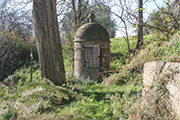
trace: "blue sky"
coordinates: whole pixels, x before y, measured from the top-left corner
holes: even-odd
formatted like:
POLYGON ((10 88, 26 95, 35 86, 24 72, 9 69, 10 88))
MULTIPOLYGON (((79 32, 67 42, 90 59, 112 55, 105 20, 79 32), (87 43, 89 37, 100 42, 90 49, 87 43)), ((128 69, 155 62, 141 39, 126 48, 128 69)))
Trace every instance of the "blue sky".
MULTIPOLYGON (((145 11, 144 16, 145 18, 149 15, 147 14, 150 13, 155 9, 157 9, 157 8, 154 2, 152 1, 154 0, 149 0, 149 2, 146 2, 144 5, 145 11)), ((161 7, 165 5, 166 1, 167 0, 155 0, 157 4, 157 5, 161 7)))

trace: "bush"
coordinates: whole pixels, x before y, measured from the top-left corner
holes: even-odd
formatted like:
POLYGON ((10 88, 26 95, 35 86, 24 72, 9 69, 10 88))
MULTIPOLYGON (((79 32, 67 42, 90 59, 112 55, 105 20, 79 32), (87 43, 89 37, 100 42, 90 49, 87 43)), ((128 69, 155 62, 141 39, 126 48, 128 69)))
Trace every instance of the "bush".
POLYGON ((38 58, 38 54, 36 48, 35 42, 34 39, 27 39, 29 38, 24 39, 16 35, 15 34, 13 31, 9 32, 7 30, 4 30, 0 31, 0 81, 4 81, 2 80, 7 77, 7 76, 11 74, 17 69, 21 67, 26 64, 29 64, 30 62, 30 47, 32 47, 32 51, 34 59, 35 60, 39 59, 38 58))

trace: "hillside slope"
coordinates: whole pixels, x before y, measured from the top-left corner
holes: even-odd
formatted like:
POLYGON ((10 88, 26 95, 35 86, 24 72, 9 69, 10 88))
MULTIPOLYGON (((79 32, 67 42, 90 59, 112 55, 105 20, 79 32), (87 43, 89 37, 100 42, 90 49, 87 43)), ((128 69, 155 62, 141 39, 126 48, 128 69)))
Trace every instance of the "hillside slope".
MULTIPOLYGON (((75 119, 73 120, 85 119, 90 120, 94 119, 101 120, 117 120, 119 119, 124 120, 132 118, 138 115, 139 107, 138 107, 141 102, 141 91, 143 87, 142 81, 143 81, 142 75, 143 73, 143 64, 148 61, 156 60, 171 61, 179 61, 180 47, 179 48, 180 40, 179 34, 174 35, 171 40, 166 39, 165 35, 151 35, 144 36, 144 48, 140 51, 138 51, 135 55, 129 54, 126 45, 126 41, 122 38, 111 39, 111 62, 110 69, 115 72, 109 73, 109 77, 105 78, 102 83, 97 83, 96 81, 87 79, 82 80, 78 80, 70 73, 72 72, 67 71, 67 86, 59 87, 61 86, 56 86, 47 79, 41 80, 40 75, 40 71, 38 63, 34 64, 33 69, 33 82, 30 81, 30 67, 25 66, 18 70, 12 75, 5 79, 4 83, 0 83, 0 119, 38 119, 36 120, 45 119, 57 119, 68 120, 75 119)), ((130 42, 131 48, 135 47, 135 36, 130 38, 130 42)), ((69 70, 70 65, 66 65, 67 70, 69 70)), ((152 94, 158 96, 157 94, 152 94)), ((163 115, 161 118, 163 119, 163 115)))

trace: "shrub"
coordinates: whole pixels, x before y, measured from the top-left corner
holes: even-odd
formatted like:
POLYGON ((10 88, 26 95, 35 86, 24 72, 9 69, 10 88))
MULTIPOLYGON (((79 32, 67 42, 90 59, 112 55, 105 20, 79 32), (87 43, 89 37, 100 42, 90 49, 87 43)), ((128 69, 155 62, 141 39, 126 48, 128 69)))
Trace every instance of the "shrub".
POLYGON ((1 81, 9 75, 11 74, 17 69, 21 67, 26 64, 28 64, 30 60, 30 47, 32 47, 32 51, 34 58, 34 60, 37 60, 38 58, 38 54, 36 48, 35 42, 34 39, 24 39, 16 35, 15 34, 13 31, 9 32, 7 30, 4 30, 0 31, 0 81, 1 81), (30 43, 31 41, 31 45, 30 43))

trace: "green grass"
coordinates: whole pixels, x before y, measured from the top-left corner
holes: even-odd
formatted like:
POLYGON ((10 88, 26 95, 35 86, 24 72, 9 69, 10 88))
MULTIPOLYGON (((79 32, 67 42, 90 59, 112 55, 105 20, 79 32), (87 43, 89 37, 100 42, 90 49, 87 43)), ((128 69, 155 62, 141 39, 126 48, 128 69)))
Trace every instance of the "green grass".
MULTIPOLYGON (((119 38, 111 39, 112 43, 111 44, 111 54, 110 69, 115 70, 122 72, 123 72, 123 76, 122 74, 113 74, 109 77, 105 79, 105 84, 108 85, 117 84, 120 82, 121 84, 124 80, 126 82, 130 81, 133 82, 134 79, 139 79, 139 81, 142 81, 142 72, 143 64, 146 62, 154 60, 162 60, 167 58, 167 49, 166 47, 170 45, 165 46, 167 45, 164 45, 170 42, 168 42, 171 37, 168 39, 165 38, 167 37, 163 34, 150 34, 143 37, 143 49, 139 51, 137 51, 134 55, 129 53, 128 52, 127 45, 126 41, 122 38, 119 38)), ((133 36, 129 38, 130 48, 133 49, 135 48, 136 44, 135 42, 137 38, 136 36, 133 36)))
POLYGON ((129 57, 128 53, 127 44, 125 40, 123 39, 125 38, 114 38, 112 39, 111 40, 110 49, 111 53, 109 54, 111 54, 110 69, 114 70, 118 70, 122 68, 122 66, 126 63, 126 59, 129 57))
MULTIPOLYGON (((83 119, 89 120, 93 119, 104 120, 111 120, 109 119, 118 120, 124 113, 119 110, 120 108, 119 104, 123 105, 130 103, 134 103, 138 100, 131 96, 136 96, 141 94, 142 86, 136 86, 133 84, 116 85, 106 86, 104 84, 98 83, 91 84, 90 82, 78 84, 76 83, 80 83, 74 77, 69 79, 75 79, 75 83, 73 86, 70 82, 68 86, 63 88, 63 94, 67 94, 65 95, 70 97, 63 100, 55 98, 57 97, 52 96, 59 90, 53 89, 53 85, 44 83, 45 82, 41 83, 40 78, 39 69, 37 68, 34 69, 33 80, 32 84, 30 81, 30 67, 25 67, 21 69, 16 71, 13 75, 8 77, 5 82, 8 86, 5 87, 4 85, 0 86, 0 91, 6 91, 0 93, 1 98, 0 99, 0 106, 5 109, 1 111, 0 114, 4 119, 7 115, 8 109, 12 99, 13 106, 11 106, 9 117, 10 118, 15 114, 18 119, 51 119, 72 119, 76 120, 83 119), (26 93, 27 90, 33 93, 27 94, 25 98, 21 93, 26 93), (38 92, 34 92, 37 88, 41 88, 45 89, 38 92), (22 104, 20 110, 17 104, 22 104), (21 109, 28 109, 22 113, 21 109), (28 115, 28 112, 32 112, 31 115, 28 115), (119 111, 119 115, 115 112, 119 111), (8 85, 7 83, 12 83, 8 85), (18 91, 18 96, 16 95, 18 91), (17 84, 14 86, 12 85, 17 84), (124 97, 122 96, 127 95, 124 97), (13 112, 16 111, 17 113, 13 112)), ((124 117, 124 119, 128 118, 129 112, 124 117)), ((61 91, 59 91, 58 94, 61 95, 61 91)))
MULTIPOLYGON (((59 113, 58 113, 63 119, 63 116, 70 116, 74 119, 84 119, 88 120, 95 119, 95 118, 99 120, 110 119, 118 119, 118 117, 113 115, 113 111, 117 108, 113 108, 112 103, 114 102, 109 98, 116 95, 117 99, 120 95, 122 99, 123 94, 127 93, 127 92, 131 93, 128 95, 134 95, 140 93, 141 87, 136 87, 132 85, 122 86, 121 87, 116 85, 108 86, 108 87, 104 85, 100 84, 95 84, 97 85, 87 86, 75 86, 79 88, 80 92, 81 93, 88 98, 88 101, 81 100, 76 102, 71 103, 69 106, 62 109, 59 109, 59 113), (77 114, 72 114, 75 113, 77 114)), ((124 102, 128 102, 130 98, 128 99, 122 101, 124 102)))
MULTIPOLYGON (((7 117, 10 118, 16 115, 18 119, 33 119, 37 120, 44 119, 81 120, 90 120, 94 119, 101 120, 125 120, 129 118, 129 116, 135 113, 137 104, 141 99, 141 91, 143 87, 142 83, 143 79, 142 74, 142 67, 136 66, 129 70, 126 70, 127 67, 133 66, 146 61, 150 60, 166 58, 173 55, 177 56, 176 52, 180 50, 176 47, 171 48, 176 44, 179 39, 176 39, 176 42, 169 42, 165 38, 164 34, 156 35, 151 34, 144 37, 144 49, 134 55, 128 53, 127 44, 123 38, 119 38, 111 39, 111 54, 110 69, 121 70, 125 70, 124 74, 121 73, 111 74, 101 83, 96 83, 96 81, 91 80, 87 79, 83 80, 78 80, 71 75, 72 70, 72 66, 68 61, 68 56, 69 55, 65 54, 66 59, 64 60, 67 78, 67 86, 62 87, 56 86, 50 83, 45 79, 42 83, 40 76, 40 70, 37 64, 33 66, 33 83, 30 82, 30 67, 25 66, 18 70, 12 75, 5 79, 4 84, 0 83, 0 117, 3 118, 7 117), (162 50, 169 50, 174 54, 165 54, 162 50), (168 42, 165 47, 163 44, 168 42), (9 107, 12 102, 13 106, 9 107), (26 93, 29 93, 24 96, 22 96, 26 93), (21 106, 17 107, 17 104, 21 106), (36 95, 37 93, 39 97, 36 95)), ((130 44, 132 50, 136 45, 134 41, 134 37, 130 37, 130 44)))
MULTIPOLYGON (((127 42, 124 38, 120 37, 122 38, 112 38, 111 41, 110 48, 111 54, 110 69, 114 70, 118 70, 122 69, 123 65, 125 65, 127 60, 130 60, 132 58, 132 54, 129 54, 128 49, 127 42)), ((129 37, 129 41, 130 49, 134 49, 136 45, 137 37, 138 36, 131 36, 133 37, 129 37)), ((144 37, 144 41, 146 41, 146 38, 150 38, 148 37, 144 37)))
MULTIPOLYGON (((117 115, 116 112, 119 111, 119 107, 117 107, 119 103, 126 104, 130 101, 135 103, 136 99, 132 99, 131 95, 132 96, 138 96, 141 92, 142 86, 134 86, 134 83, 130 84, 126 84, 120 85, 121 83, 116 85, 106 86, 103 84, 98 83, 98 85, 95 81, 87 80, 79 81, 72 76, 68 73, 73 68, 66 58, 65 60, 64 61, 67 74, 68 85, 65 89, 65 91, 72 91, 72 94, 70 95, 70 99, 63 103, 65 104, 57 105, 48 101, 54 101, 48 97, 43 95, 41 100, 33 98, 31 95, 29 97, 31 98, 28 104, 22 102, 23 106, 25 106, 20 109, 31 107, 33 106, 30 104, 36 104, 32 101, 38 101, 40 105, 36 105, 37 108, 34 113, 32 110, 27 110, 24 114, 26 115, 21 115, 22 113, 16 106, 12 106, 12 109, 18 113, 17 116, 20 119, 31 119, 31 117, 36 116, 34 119, 41 119, 45 118, 62 119, 97 119, 101 120, 106 119, 119 119, 123 113, 119 112, 121 114, 117 115), (33 113, 29 117, 27 114, 28 111, 33 113), (123 97, 126 93, 126 97, 123 97)), ((38 83, 41 81, 40 74, 40 70, 37 64, 33 66, 33 84, 37 84, 37 86, 29 89, 28 85, 31 85, 30 78, 30 67, 25 66, 18 70, 14 72, 14 74, 5 79, 4 82, 7 86, 5 87, 9 92, 5 92, 1 93, 1 97, 6 99, 6 102, 1 98, 1 105, 6 104, 4 110, 4 114, 2 111, 0 114, 6 117, 8 110, 8 105, 13 97, 16 96, 17 89, 20 89, 24 87, 30 90, 30 91, 36 88, 41 88, 44 83, 38 83), (9 94, 11 97, 5 97, 9 94)), ((125 55, 127 55, 127 51, 125 48, 126 42, 121 39, 113 39, 111 43, 111 57, 112 55, 111 66, 114 60, 120 61, 121 65, 125 64, 125 59, 126 59, 125 55), (122 49, 120 49, 122 45, 122 49)), ((10 110, 10 114, 9 118, 13 117, 14 112, 10 110)), ((14 105, 18 103, 17 97, 14 101, 14 105)), ((114 68, 118 68, 118 64, 114 63, 114 68)), ((24 99, 20 94, 18 99, 24 99)), ((0 90, 5 90, 1 85, 0 90)), ((128 118, 128 114, 126 114, 124 118, 128 118)), ((47 88, 52 88, 49 84, 47 88)), ((22 92, 26 92, 25 88, 22 92)), ((66 54, 65 57, 68 58, 66 54)), ((47 91, 47 93, 49 92, 51 91, 47 91)))
MULTIPOLYGON (((128 51, 127 43, 125 39, 123 38, 113 38, 109 41, 111 41, 111 53, 117 53, 115 54, 122 53, 127 53, 128 51)), ((136 36, 132 36, 134 37, 129 37, 129 41, 130 47, 131 49, 135 47, 136 43, 135 45, 136 38, 137 40, 136 36), (132 39, 135 38, 135 40, 132 39)))
MULTIPOLYGON (((112 38, 111 41, 110 48, 111 54, 110 69, 115 70, 119 70, 123 69, 123 67, 127 62, 132 60, 134 56, 133 55, 128 53, 128 50, 127 43, 124 38, 112 38)), ((153 45, 155 47, 158 47, 165 42, 168 41, 168 40, 164 34, 150 34, 143 37, 143 46, 145 50, 145 48, 152 49, 153 49, 153 45)), ((129 37, 129 39, 130 49, 134 49, 136 45, 137 37, 138 36, 131 36, 133 37, 129 37)), ((152 59, 157 59, 153 57, 152 59)), ((168 39, 171 39, 171 35, 170 38, 168 39)))

